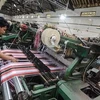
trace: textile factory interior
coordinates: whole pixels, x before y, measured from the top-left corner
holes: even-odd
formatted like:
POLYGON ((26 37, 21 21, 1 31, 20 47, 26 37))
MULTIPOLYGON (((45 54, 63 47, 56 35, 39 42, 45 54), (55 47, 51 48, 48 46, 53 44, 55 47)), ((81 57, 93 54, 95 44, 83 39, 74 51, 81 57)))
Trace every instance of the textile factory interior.
POLYGON ((100 45, 100 0, 0 0, 0 100, 100 100, 100 55, 99 57, 100 51, 99 52, 100 45))

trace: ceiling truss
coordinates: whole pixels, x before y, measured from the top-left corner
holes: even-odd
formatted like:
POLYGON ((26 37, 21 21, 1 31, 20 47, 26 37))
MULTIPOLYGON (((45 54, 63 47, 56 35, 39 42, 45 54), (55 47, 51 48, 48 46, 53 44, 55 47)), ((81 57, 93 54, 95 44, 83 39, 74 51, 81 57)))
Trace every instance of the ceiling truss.
POLYGON ((6 0, 5 4, 3 5, 0 11, 2 13, 12 16, 16 15, 29 14, 33 13, 33 14, 41 12, 40 13, 48 12, 46 11, 52 11, 56 12, 56 10, 64 9, 68 8, 72 10, 80 8, 95 7, 100 6, 100 0, 6 0))

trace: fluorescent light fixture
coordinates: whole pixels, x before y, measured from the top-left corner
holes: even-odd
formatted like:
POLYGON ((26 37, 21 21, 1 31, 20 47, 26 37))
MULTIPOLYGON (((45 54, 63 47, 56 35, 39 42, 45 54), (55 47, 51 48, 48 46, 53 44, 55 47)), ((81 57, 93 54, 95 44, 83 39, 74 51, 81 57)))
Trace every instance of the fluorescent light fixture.
POLYGON ((89 19, 89 21, 92 21, 92 19, 89 19))
POLYGON ((30 17, 33 18, 33 16, 30 17))
POLYGON ((14 7, 16 7, 16 4, 14 4, 14 7))
POLYGON ((62 14, 61 13, 60 18, 61 20, 65 20, 66 19, 66 15, 62 14))
POLYGON ((84 11, 80 13, 80 16, 96 16, 96 11, 84 11))
POLYGON ((37 18, 40 18, 40 15, 37 15, 37 18))
POLYGON ((96 29, 100 29, 100 26, 97 26, 96 29))
POLYGON ((28 16, 25 17, 28 18, 28 16))
POLYGON ((19 11, 20 11, 20 9, 16 9, 19 11))
POLYGON ((24 16, 21 17, 24 18, 24 16))
POLYGON ((51 18, 51 15, 49 14, 45 15, 48 17, 46 18, 51 18))

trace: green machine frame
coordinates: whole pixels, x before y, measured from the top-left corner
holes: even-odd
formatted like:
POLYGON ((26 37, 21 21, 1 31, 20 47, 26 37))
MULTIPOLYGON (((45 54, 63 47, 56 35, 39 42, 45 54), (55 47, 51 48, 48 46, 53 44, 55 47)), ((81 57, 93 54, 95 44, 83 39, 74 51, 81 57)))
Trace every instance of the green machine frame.
POLYGON ((56 96, 57 100, 100 100, 100 96, 98 96, 93 99, 87 95, 82 91, 82 89, 90 86, 86 81, 85 83, 86 74, 87 70, 91 67, 91 65, 96 59, 100 54, 99 51, 100 53, 99 49, 100 51, 100 46, 95 45, 91 46, 91 50, 93 51, 92 56, 86 64, 85 63, 81 74, 79 74, 80 78, 78 77, 77 79, 77 74, 76 76, 72 74, 74 73, 72 72, 76 71, 74 70, 79 67, 80 64, 81 66, 81 63, 83 59, 83 58, 88 57, 88 56, 90 49, 86 47, 77 45, 77 46, 74 44, 70 42, 69 41, 68 46, 73 48, 76 49, 77 49, 78 58, 77 56, 76 58, 68 68, 66 71, 65 76, 65 80, 60 80, 57 85, 57 87, 56 96))

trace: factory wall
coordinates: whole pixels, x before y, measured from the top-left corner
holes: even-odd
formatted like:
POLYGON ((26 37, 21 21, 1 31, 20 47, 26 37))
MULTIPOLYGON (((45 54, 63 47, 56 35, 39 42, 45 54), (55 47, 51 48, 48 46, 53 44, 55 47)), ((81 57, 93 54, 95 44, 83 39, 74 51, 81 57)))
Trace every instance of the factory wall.
POLYGON ((95 7, 91 8, 77 9, 74 10, 76 11, 72 11, 68 9, 63 10, 54 12, 49 12, 34 14, 26 15, 14 16, 13 15, 12 20, 15 20, 21 22, 31 22, 29 23, 35 22, 39 24, 41 25, 39 26, 42 26, 46 24, 46 23, 50 23, 54 25, 54 26, 59 28, 65 32, 69 34, 75 34, 80 37, 96 37, 100 36, 100 7, 95 7), (88 16, 80 16, 81 12, 85 12, 83 11, 87 12, 85 11, 89 12, 87 11, 92 11, 96 12, 96 15, 95 16, 91 16, 91 18, 88 14, 88 16), (62 16, 64 17, 61 17, 62 16))
POLYGON ((6 1, 7 0, 0 0, 0 10, 1 8, 4 4, 6 1))
POLYGON ((11 16, 10 16, 0 13, 0 17, 3 17, 8 20, 11 20, 11 16))

